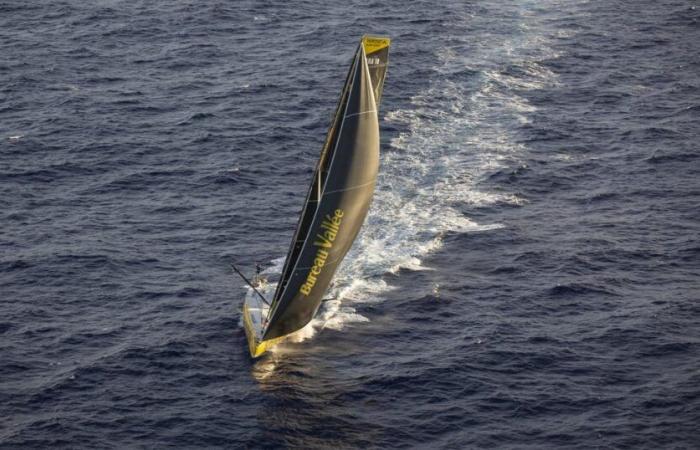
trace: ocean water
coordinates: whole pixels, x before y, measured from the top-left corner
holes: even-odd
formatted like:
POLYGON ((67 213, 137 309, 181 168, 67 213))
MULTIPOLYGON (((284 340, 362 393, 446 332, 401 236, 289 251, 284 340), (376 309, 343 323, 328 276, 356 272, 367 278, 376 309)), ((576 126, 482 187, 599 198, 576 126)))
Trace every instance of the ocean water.
POLYGON ((0 448, 700 448, 700 5, 694 1, 668 0, 642 2, 550 0, 410 2, 210 1, 7 1, 0 7, 0 448), (338 274, 333 290, 302 338, 281 345, 260 360, 250 360, 239 314, 246 287, 231 272, 230 263, 279 271, 355 45, 363 33, 389 34, 393 40, 381 114, 382 150, 380 177, 368 221, 338 274))

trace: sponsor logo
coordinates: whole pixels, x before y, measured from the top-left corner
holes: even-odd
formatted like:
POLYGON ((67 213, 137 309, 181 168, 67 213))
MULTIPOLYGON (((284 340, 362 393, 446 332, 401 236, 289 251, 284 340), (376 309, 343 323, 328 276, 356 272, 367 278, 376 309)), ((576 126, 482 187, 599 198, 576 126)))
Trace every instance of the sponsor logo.
POLYGON ((309 271, 306 280, 299 290, 300 293, 306 296, 310 294, 317 281, 317 277, 322 273, 325 264, 341 226, 342 220, 344 213, 343 209, 335 209, 333 216, 327 215, 322 220, 319 231, 315 237, 313 244, 318 248, 312 266, 309 271))

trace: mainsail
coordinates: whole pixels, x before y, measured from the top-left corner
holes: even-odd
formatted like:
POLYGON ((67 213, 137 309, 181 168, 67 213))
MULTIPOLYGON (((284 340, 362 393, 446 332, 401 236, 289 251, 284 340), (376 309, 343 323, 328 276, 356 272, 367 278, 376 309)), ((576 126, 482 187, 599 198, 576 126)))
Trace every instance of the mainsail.
MULTIPOLYGON (((356 52, 348 74, 312 180, 300 218, 270 308, 265 312, 267 320, 260 320, 260 335, 256 336, 248 316, 245 321, 249 340, 253 338, 256 342, 251 342, 251 355, 256 356, 267 348, 264 344, 303 328, 314 316, 340 263, 350 248, 364 221, 372 199, 379 165, 379 135, 378 106, 381 98, 386 71, 390 40, 384 37, 364 36, 356 52)), ((244 314, 250 314, 244 307, 244 314)))

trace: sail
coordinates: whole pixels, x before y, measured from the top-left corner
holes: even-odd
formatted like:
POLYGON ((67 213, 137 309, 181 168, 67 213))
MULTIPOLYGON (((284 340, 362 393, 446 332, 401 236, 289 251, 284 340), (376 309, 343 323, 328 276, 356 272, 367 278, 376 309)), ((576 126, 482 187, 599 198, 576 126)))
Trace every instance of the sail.
POLYGON ((284 290, 297 261, 315 215, 321 195, 321 190, 324 182, 327 177, 330 163, 329 151, 334 149, 338 134, 338 130, 345 108, 350 84, 353 79, 355 65, 357 58, 354 59, 346 78, 336 110, 317 164, 314 173, 304 204, 297 227, 288 252, 282 272, 272 303, 273 308, 278 303, 280 295, 284 290))
POLYGON ((382 92, 387 63, 389 39, 365 36, 356 53, 338 104, 337 109, 316 169, 273 301, 269 318, 262 340, 271 340, 303 328, 315 314, 338 266, 350 248, 364 221, 371 202, 379 164, 379 133, 377 104, 382 92))

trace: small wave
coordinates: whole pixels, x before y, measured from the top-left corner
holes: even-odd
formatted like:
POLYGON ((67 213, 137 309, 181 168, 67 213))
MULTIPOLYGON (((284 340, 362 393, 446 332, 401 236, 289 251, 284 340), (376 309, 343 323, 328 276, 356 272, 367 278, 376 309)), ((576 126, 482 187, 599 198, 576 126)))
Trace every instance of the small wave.
POLYGON ((216 115, 212 113, 203 112, 199 112, 189 116, 188 118, 179 122, 178 125, 185 125, 200 121, 211 119, 216 117, 216 115))
POLYGON ((699 347, 699 343, 689 342, 674 342, 672 343, 667 343, 659 344, 643 347, 642 351, 639 354, 640 357, 667 358, 675 355, 676 354, 685 354, 690 355, 695 354, 695 350, 699 347))
POLYGON ((0 334, 3 334, 7 332, 13 328, 14 326, 12 323, 8 322, 0 322, 0 334))
POLYGON ((699 158, 698 153, 684 152, 671 152, 655 151, 652 155, 646 158, 645 161, 651 164, 658 164, 678 162, 690 162, 695 160, 699 158))
POLYGON ((609 289, 605 289, 601 287, 580 284, 578 283, 571 283, 567 284, 559 284, 548 289, 548 295, 555 297, 560 297, 565 298, 584 295, 596 295, 619 296, 619 294, 609 289))
POLYGON ((14 259, 16 260, 2 261, 0 263, 0 272, 9 272, 31 268, 32 264, 24 260, 20 259, 14 259))

